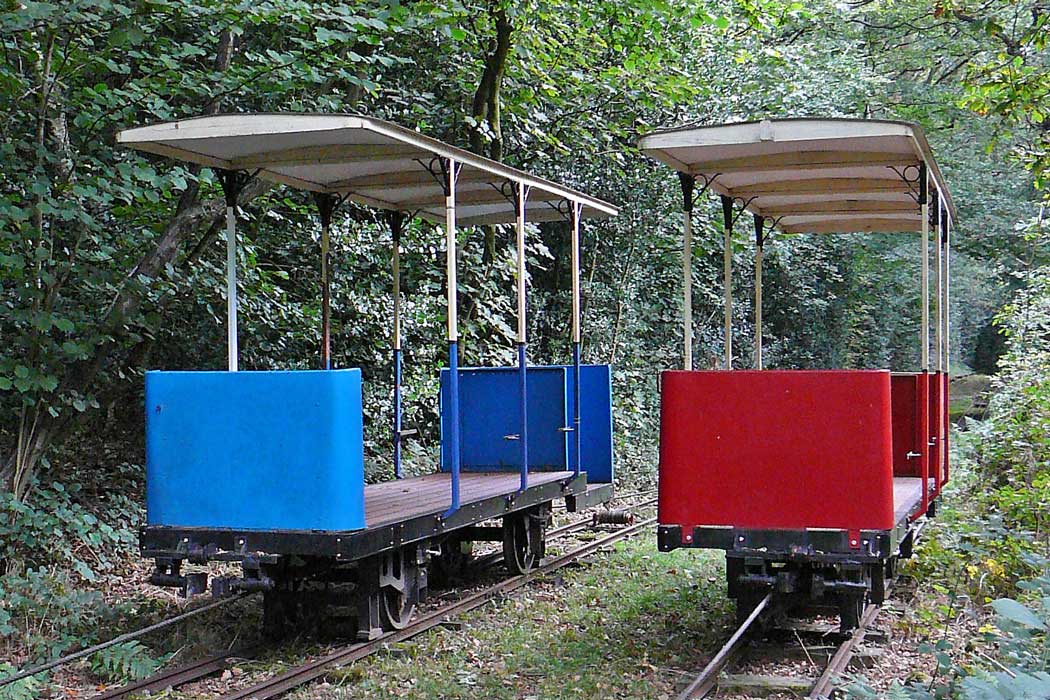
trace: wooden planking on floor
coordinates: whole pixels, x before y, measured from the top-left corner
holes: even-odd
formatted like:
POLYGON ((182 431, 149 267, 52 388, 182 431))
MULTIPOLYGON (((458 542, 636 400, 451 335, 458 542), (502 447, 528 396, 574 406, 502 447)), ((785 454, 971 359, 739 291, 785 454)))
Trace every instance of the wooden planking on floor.
MULTIPOLYGON (((439 512, 451 506, 451 476, 445 472, 365 486, 365 505, 367 526, 372 527, 439 512)), ((520 486, 520 475, 516 472, 489 473, 465 472, 460 475, 460 501, 461 505, 515 492, 520 486)), ((573 472, 530 472, 528 480, 529 486, 536 486, 573 477, 573 472)))
POLYGON ((913 512, 922 500, 922 477, 893 477, 894 513, 895 522, 901 522, 913 512))

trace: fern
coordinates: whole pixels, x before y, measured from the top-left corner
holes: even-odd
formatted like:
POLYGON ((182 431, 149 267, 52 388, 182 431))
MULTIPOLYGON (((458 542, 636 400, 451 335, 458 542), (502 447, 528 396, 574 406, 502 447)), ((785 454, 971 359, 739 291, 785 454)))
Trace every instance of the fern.
POLYGON ((90 657, 90 663, 92 671, 103 680, 110 682, 124 682, 142 679, 154 673, 159 667, 161 662, 150 654, 149 649, 137 641, 129 641, 101 650, 90 657))
MULTIPOLYGON (((40 697, 45 686, 45 673, 27 677, 4 686, 0 688, 0 700, 35 700, 40 697)), ((19 670, 10 664, 0 663, 0 678, 15 674, 19 670)))

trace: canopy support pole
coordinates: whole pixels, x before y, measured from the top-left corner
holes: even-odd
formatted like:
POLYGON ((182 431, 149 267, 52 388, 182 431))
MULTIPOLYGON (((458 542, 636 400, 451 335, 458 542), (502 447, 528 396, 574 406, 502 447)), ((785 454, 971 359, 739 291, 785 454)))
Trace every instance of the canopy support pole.
POLYGON ((518 182, 514 192, 514 201, 516 209, 517 296, 518 325, 517 332, 517 343, 520 411, 519 439, 520 481, 519 492, 525 492, 528 486, 528 442, 527 427, 528 421, 527 398, 527 324, 526 313, 527 307, 525 241, 525 216, 526 202, 529 191, 523 182, 518 182))
POLYGON ((218 170, 219 178, 224 193, 226 208, 226 226, 227 248, 226 270, 227 294, 227 324, 228 370, 232 372, 238 371, 238 323, 237 319, 238 309, 237 286, 237 246, 236 229, 238 196, 252 176, 242 171, 218 170))
POLYGON ((942 291, 943 297, 942 305, 944 338, 943 348, 945 373, 950 375, 950 252, 950 245, 952 222, 946 203, 942 213, 942 229, 941 233, 943 249, 943 278, 944 282, 942 291))
POLYGON ((921 225, 921 246, 920 250, 921 270, 920 278, 921 294, 921 326, 920 339, 921 343, 920 366, 922 372, 928 372, 930 367, 929 360, 929 216, 929 190, 926 163, 922 162, 919 169, 919 190, 921 225))
POLYGON ((460 166, 453 158, 440 159, 445 195, 447 266, 447 301, 448 325, 450 441, 451 497, 451 505, 444 517, 448 517, 460 508, 460 476, 461 462, 459 393, 457 283, 456 197, 455 189, 460 166))
POLYGON ((402 349, 400 307, 400 243, 405 217, 401 211, 387 211, 387 220, 392 236, 392 283, 393 319, 392 337, 394 372, 394 394, 393 399, 394 409, 393 444, 394 475, 397 480, 403 478, 402 467, 402 424, 403 420, 402 403, 402 349))
POLYGON ((331 193, 315 193, 314 197, 321 223, 321 275, 322 297, 322 336, 321 359, 322 369, 331 370, 331 340, 330 321, 331 317, 330 306, 330 229, 332 217, 335 210, 344 200, 331 193))
POLYGON ((942 394, 944 402, 943 410, 944 414, 942 426, 943 433, 942 446, 942 458, 943 462, 942 483, 946 483, 949 477, 950 461, 948 452, 950 429, 949 399, 950 391, 950 305, 949 286, 950 282, 949 267, 950 235, 951 223, 950 214, 946 202, 942 200, 941 223, 940 239, 943 250, 941 259, 943 285, 941 291, 942 297, 941 306, 943 334, 943 359, 942 394))
POLYGON ((764 235, 765 218, 754 214, 754 222, 756 242, 755 261, 755 292, 754 296, 755 312, 755 369, 763 370, 763 330, 762 307, 762 272, 765 236, 764 235))
POLYGON ((693 343, 692 299, 692 249, 693 245, 692 224, 692 215, 694 203, 694 195, 695 177, 685 173, 679 173, 679 177, 683 200, 683 249, 682 264, 683 286, 683 311, 682 315, 684 351, 683 367, 687 372, 693 369, 692 347, 693 343))
POLYGON ((580 281, 581 259, 581 239, 580 230, 582 214, 582 203, 571 201, 571 231, 572 342, 572 356, 574 385, 573 389, 574 395, 573 433, 574 439, 574 475, 579 476, 582 465, 581 403, 581 344, 582 340, 581 321, 581 292, 580 281))
POLYGON ((935 336, 934 340, 935 356, 935 371, 939 373, 943 371, 943 320, 942 297, 943 292, 942 261, 943 256, 941 238, 939 234, 941 211, 941 201, 940 192, 937 190, 935 205, 930 213, 932 218, 931 225, 935 247, 934 268, 934 286, 935 290, 934 311, 934 322, 935 336))
POLYGON ((732 346, 732 257, 733 199, 722 194, 721 199, 723 212, 724 234, 724 332, 724 361, 726 370, 732 370, 733 351, 732 346))
POLYGON ((921 272, 920 276, 921 298, 921 328, 920 335, 921 347, 920 360, 918 422, 918 448, 920 452, 920 468, 922 495, 921 509, 912 516, 916 517, 926 512, 929 505, 930 446, 929 413, 929 282, 929 185, 926 163, 922 162, 919 167, 919 196, 921 223, 921 272))

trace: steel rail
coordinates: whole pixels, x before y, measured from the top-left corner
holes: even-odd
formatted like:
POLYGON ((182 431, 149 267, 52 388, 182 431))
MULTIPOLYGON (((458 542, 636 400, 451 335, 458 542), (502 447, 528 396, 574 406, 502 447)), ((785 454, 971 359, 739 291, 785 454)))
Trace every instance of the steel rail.
POLYGON ((224 670, 229 667, 231 659, 240 658, 250 650, 224 652, 161 671, 145 679, 107 690, 93 696, 90 700, 122 700, 136 694, 147 692, 157 692, 188 683, 224 670))
POLYGON ((880 606, 871 603, 865 610, 857 627, 851 636, 840 645, 807 696, 810 700, 827 700, 834 689, 833 683, 846 669, 858 645, 864 638, 868 628, 874 621, 880 610, 880 606))
POLYGON ((223 606, 253 594, 247 593, 228 598, 222 599, 194 609, 142 629, 120 635, 107 641, 22 671, 10 676, 0 679, 0 688, 16 681, 68 663, 80 659, 117 644, 132 640, 216 608, 223 606))
POLYGON ((505 595, 523 587, 535 579, 555 571, 595 552, 606 546, 648 528, 656 522, 656 518, 650 518, 584 545, 572 551, 554 558, 528 573, 506 579, 478 592, 430 612, 411 623, 403 629, 385 633, 374 640, 350 645, 311 662, 301 665, 256 685, 239 690, 224 696, 222 700, 265 700, 281 695, 290 690, 322 677, 330 670, 365 658, 390 644, 403 641, 440 625, 453 616, 462 614, 480 607, 499 595, 505 595))
POLYGON ((746 641, 746 634, 772 600, 774 591, 770 591, 758 604, 750 614, 718 652, 709 662, 693 682, 678 695, 677 700, 695 700, 704 697, 717 686, 719 676, 721 672, 740 652, 746 641))

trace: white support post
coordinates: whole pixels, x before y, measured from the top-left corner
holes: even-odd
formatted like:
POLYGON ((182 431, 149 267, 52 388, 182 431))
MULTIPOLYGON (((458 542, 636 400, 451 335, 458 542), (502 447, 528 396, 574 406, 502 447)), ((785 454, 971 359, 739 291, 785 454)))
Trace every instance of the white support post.
POLYGON ((763 369, 763 330, 762 307, 762 271, 764 251, 764 217, 754 216, 756 240, 755 263, 755 291, 754 295, 755 313, 755 368, 759 370, 763 369))
POLYGON ((944 355, 944 372, 950 376, 950 281, 950 246, 953 222, 950 213, 946 205, 944 213, 946 229, 943 245, 943 300, 942 305, 944 341, 943 351, 944 355))
POLYGON ((577 202, 570 202, 573 208, 571 220, 571 272, 572 278, 571 282, 572 306, 572 342, 578 346, 581 342, 582 337, 581 326, 581 294, 580 273, 581 267, 580 252, 580 220, 582 216, 582 206, 577 202))
POLYGON ((232 372, 238 371, 237 298, 237 274, 236 270, 237 254, 236 223, 236 205, 228 205, 226 209, 227 259, 227 311, 228 321, 227 325, 228 353, 228 369, 232 372))
POLYGON ((937 214, 935 219, 938 227, 934 230, 935 250, 935 288, 936 292, 934 313, 935 317, 935 338, 936 360, 935 366, 938 373, 943 372, 944 368, 943 337, 943 274, 942 265, 943 259, 941 233, 941 217, 943 213, 941 192, 938 189, 936 202, 937 214))
POLYGON ((733 353, 732 346, 732 231, 733 223, 732 210, 733 204, 731 198, 723 195, 721 198, 723 209, 724 238, 724 361, 726 370, 732 370, 733 353))
POLYGON ((683 213, 683 267, 682 271, 683 277, 683 318, 684 359, 683 366, 686 371, 691 371, 693 367, 692 347, 693 343, 692 296, 692 213, 691 209, 685 209, 683 213))
POLYGON ((929 370, 929 250, 929 219, 928 186, 926 182, 926 169, 922 168, 922 180, 920 184, 921 202, 921 249, 920 253, 921 267, 920 283, 921 291, 921 329, 920 336, 921 348, 920 359, 921 371, 925 372, 929 370))
POLYGON ((524 345, 527 341, 526 300, 526 271, 525 248, 525 214, 527 191, 523 182, 517 183, 516 202, 517 206, 516 221, 517 280, 518 343, 524 345))

